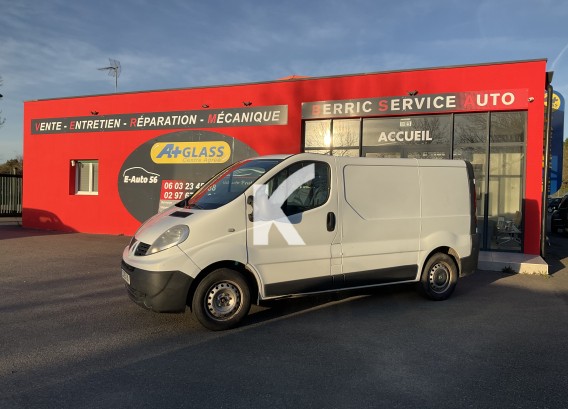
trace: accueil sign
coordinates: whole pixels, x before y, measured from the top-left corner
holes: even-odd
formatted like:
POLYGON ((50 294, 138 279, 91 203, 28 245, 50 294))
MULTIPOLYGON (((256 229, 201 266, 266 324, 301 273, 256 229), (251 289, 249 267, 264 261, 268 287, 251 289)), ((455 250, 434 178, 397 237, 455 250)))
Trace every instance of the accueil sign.
POLYGON ((473 91, 454 93, 416 95, 400 97, 382 97, 374 98, 308 102, 302 104, 302 119, 336 118, 343 117, 358 117, 404 115, 416 113, 434 113, 503 110, 513 110, 526 109, 528 105, 528 89, 514 89, 512 90, 486 91, 473 91))
POLYGON ((366 119, 366 126, 363 135, 363 146, 369 146, 411 144, 430 144, 443 143, 448 139, 448 135, 451 127, 451 115, 445 114, 433 116, 429 115, 424 115, 409 117, 387 117, 366 119))
POLYGON ((378 142, 380 143, 397 142, 401 143, 406 142, 428 142, 433 141, 429 130, 414 130, 412 131, 393 131, 387 132, 383 131, 379 133, 378 142))

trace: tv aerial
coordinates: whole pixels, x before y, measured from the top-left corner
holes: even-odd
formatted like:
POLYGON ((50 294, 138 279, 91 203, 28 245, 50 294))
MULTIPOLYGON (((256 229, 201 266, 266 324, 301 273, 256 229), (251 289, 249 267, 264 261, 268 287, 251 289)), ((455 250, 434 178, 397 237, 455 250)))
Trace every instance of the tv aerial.
POLYGON ((117 92, 118 84, 118 77, 120 76, 121 70, 121 65, 119 61, 114 59, 109 58, 109 66, 100 68, 98 68, 98 70, 105 71, 107 71, 109 76, 111 76, 115 78, 115 92, 117 92))

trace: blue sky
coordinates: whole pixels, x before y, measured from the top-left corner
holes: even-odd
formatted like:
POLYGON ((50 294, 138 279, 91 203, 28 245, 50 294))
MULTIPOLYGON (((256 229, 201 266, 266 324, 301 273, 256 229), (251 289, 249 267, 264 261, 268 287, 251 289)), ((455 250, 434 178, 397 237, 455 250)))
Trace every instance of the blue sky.
POLYGON ((553 86, 566 97, 568 92, 568 2, 563 0, 481 0, 476 2, 452 0, 345 0, 271 1, 161 0, 0 0, 0 76, 3 82, 0 88, 0 116, 7 120, 0 130, 0 163, 23 153, 23 101, 38 99, 109 93, 114 92, 114 79, 96 68, 108 66, 110 57, 122 63, 122 73, 118 81, 119 92, 267 81, 290 75, 321 76, 541 58, 548 58, 548 70, 555 70, 553 86))

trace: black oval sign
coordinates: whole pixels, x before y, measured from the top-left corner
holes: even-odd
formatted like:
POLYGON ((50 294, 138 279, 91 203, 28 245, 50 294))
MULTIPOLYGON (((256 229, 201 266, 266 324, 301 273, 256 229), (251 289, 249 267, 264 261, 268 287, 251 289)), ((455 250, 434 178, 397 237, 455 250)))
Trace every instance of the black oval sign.
POLYGON ((215 132, 199 130, 189 130, 165 134, 144 143, 131 153, 122 165, 118 177, 118 189, 120 197, 125 207, 137 220, 141 222, 192 194, 211 177, 234 162, 251 157, 258 156, 257 152, 246 144, 232 137, 215 132))

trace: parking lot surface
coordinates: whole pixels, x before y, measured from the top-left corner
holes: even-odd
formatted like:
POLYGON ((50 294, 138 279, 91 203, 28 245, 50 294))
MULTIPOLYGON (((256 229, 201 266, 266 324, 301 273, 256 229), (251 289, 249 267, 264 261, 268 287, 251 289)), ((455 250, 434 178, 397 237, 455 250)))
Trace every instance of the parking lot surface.
POLYGON ((0 226, 0 408, 429 408, 568 408, 568 239, 553 235, 549 252, 550 276, 530 276, 481 271, 460 281, 454 295, 448 301, 434 302, 422 298, 408 285, 274 302, 262 307, 254 307, 241 328, 224 332, 205 331, 189 314, 157 314, 141 309, 128 299, 120 274, 121 254, 130 237, 32 231, 16 226, 0 226))

